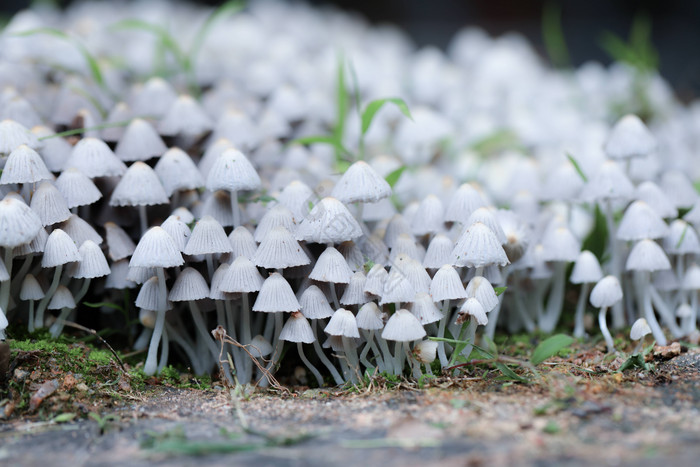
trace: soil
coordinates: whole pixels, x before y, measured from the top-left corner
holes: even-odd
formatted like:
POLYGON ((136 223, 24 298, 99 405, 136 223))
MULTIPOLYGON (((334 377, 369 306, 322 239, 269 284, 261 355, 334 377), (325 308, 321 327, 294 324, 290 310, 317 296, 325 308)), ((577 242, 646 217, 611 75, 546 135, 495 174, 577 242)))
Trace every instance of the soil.
POLYGON ((40 365, 41 370, 26 374, 33 356, 21 352, 14 354, 13 380, 23 377, 29 404, 20 402, 17 389, 1 405, 5 418, 0 421, 0 465, 15 465, 167 465, 376 465, 397 466, 427 464, 470 466, 493 465, 635 465, 695 466, 700 455, 700 350, 677 347, 669 352, 656 351, 647 358, 654 367, 648 371, 639 368, 616 372, 623 358, 606 359, 599 348, 577 349, 567 356, 546 360, 528 385, 505 380, 488 364, 466 367, 458 375, 424 380, 420 386, 415 380, 390 381, 378 375, 360 389, 312 389, 293 387, 243 393, 183 376, 179 381, 165 378, 144 380, 125 373, 113 361, 100 368, 109 381, 97 379, 89 385, 83 375, 51 372, 51 365, 40 365), (54 391, 39 401, 36 393, 56 387, 54 391))

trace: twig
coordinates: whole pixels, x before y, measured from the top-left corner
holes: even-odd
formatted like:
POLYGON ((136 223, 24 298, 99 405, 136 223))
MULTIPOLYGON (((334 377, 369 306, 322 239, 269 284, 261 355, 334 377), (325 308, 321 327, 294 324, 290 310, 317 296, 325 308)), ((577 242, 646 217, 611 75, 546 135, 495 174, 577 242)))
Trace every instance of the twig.
MULTIPOLYGON (((246 352, 253 362, 264 376, 267 377, 272 387, 281 392, 285 392, 289 393, 288 389, 283 387, 272 375, 249 351, 246 347, 250 346, 257 349, 256 347, 250 344, 246 345, 241 344, 229 336, 223 326, 220 325, 212 331, 212 334, 216 340, 220 341, 221 347, 219 358, 219 364, 225 363, 223 359, 224 344, 227 343, 236 346, 246 352)), ((228 362, 234 369, 232 362, 228 362)))
POLYGON ((81 330, 90 334, 96 337, 106 346, 116 359, 119 366, 124 373, 128 375, 128 373, 124 366, 123 362, 111 345, 94 330, 86 327, 74 322, 64 320, 63 323, 66 326, 81 330))

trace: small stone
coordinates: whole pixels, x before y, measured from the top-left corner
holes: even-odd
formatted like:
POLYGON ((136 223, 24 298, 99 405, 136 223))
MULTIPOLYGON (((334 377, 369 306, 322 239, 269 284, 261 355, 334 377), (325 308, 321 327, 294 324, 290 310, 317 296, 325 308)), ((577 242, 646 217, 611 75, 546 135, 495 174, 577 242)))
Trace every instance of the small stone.
POLYGON ((656 359, 664 360, 668 360, 681 354, 681 346, 679 342, 674 342, 667 346, 655 346, 653 354, 656 359))
POLYGON ((28 371, 17 368, 17 369, 14 370, 13 375, 13 379, 17 382, 24 382, 29 375, 28 371))
POLYGON ((75 387, 78 391, 85 392, 86 392, 90 389, 89 388, 85 383, 80 383, 75 386, 75 387))

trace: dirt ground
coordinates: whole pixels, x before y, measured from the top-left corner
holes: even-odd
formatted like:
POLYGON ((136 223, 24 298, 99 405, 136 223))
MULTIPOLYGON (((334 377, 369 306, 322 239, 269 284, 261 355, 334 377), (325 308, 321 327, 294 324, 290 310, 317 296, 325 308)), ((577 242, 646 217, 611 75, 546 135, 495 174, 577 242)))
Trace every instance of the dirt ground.
MULTIPOLYGON (((531 384, 504 383, 489 373, 468 372, 460 377, 430 379, 421 389, 415 382, 406 381, 393 386, 377 377, 370 386, 355 390, 326 389, 310 390, 302 388, 242 395, 215 385, 205 390, 146 384, 141 390, 112 390, 99 394, 100 404, 86 407, 73 400, 71 407, 94 414, 65 421, 55 415, 63 407, 0 420, 0 465, 143 465, 273 465, 277 466, 378 465, 393 466, 416 465, 476 466, 505 465, 585 465, 696 466, 700 455, 700 352, 696 347, 665 361, 658 357, 653 373, 634 370, 618 373, 610 371, 584 372, 573 358, 552 360, 531 384)), ((42 403, 48 408, 61 397, 60 390, 42 403)))

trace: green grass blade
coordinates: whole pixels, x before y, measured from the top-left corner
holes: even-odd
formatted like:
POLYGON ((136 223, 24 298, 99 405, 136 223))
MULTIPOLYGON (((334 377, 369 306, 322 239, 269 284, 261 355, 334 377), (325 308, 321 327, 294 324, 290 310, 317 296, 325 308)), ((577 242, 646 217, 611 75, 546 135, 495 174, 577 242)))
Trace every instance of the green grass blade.
POLYGON ((561 350, 571 345, 575 340, 571 337, 563 334, 559 334, 550 337, 539 344, 534 350, 530 360, 533 365, 537 365, 543 362, 547 359, 557 354, 561 350))
POLYGON ((499 296, 504 293, 507 289, 509 287, 505 286, 500 286, 502 287, 496 287, 495 286, 494 291, 498 297, 499 296))
POLYGON ((70 35, 65 32, 55 28, 46 27, 42 27, 19 32, 13 35, 20 37, 27 37, 42 34, 53 36, 69 42, 75 46, 81 54, 87 63, 92 77, 96 84, 102 88, 105 88, 106 84, 98 62, 95 58, 79 40, 70 35))
POLYGON ((548 55, 552 64, 556 67, 561 68, 565 68, 570 66, 570 58, 563 31, 561 20, 561 5, 553 2, 548 2, 543 9, 542 26, 542 35, 544 44, 548 55))
POLYGON ((567 153, 567 157, 570 162, 571 162, 575 169, 578 174, 584 182, 584 183, 588 181, 587 177, 580 166, 577 160, 571 155, 567 153))
POLYGON ((210 14, 202 25, 197 31, 188 55, 189 65, 194 64, 206 38, 217 22, 241 11, 245 6, 245 2, 238 0, 229 0, 217 8, 210 14))
POLYGON ((366 107, 361 116, 362 126, 362 133, 363 135, 367 133, 376 114, 386 103, 391 103, 397 106, 401 113, 410 119, 413 120, 409 107, 403 99, 399 98, 384 98, 371 101, 366 107))
POLYGON ((138 30, 150 33, 157 37, 165 49, 171 52, 178 64, 184 71, 187 65, 187 60, 185 55, 175 39, 164 27, 141 20, 132 18, 120 21, 112 25, 109 29, 118 30, 138 30))
POLYGON ((406 170, 407 166, 401 166, 388 174, 385 178, 385 179, 390 186, 392 189, 398 181, 403 172, 406 170))

